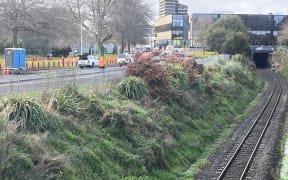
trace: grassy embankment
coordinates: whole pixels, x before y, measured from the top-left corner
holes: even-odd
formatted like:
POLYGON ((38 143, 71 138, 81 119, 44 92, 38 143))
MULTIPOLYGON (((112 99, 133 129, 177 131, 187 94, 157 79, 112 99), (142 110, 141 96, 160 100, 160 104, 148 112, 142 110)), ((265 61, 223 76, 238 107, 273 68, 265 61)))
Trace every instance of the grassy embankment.
POLYGON ((0 104, 1 115, 0 128, 0 140, 2 145, 0 149, 0 175, 9 179, 37 179, 41 178, 70 179, 168 179, 191 178, 198 169, 195 164, 199 165, 203 163, 203 157, 207 156, 207 151, 212 152, 211 145, 216 143, 236 124, 240 122, 242 115, 247 107, 262 90, 264 83, 258 76, 236 61, 226 62, 221 62, 213 67, 203 68, 187 61, 181 66, 177 64, 164 66, 159 65, 151 66, 151 63, 139 62, 129 65, 128 74, 139 78, 131 77, 124 80, 115 88, 115 84, 96 86, 80 90, 73 85, 58 91, 47 90, 32 103, 29 97, 3 98, 0 104))
MULTIPOLYGON (((286 48, 281 48, 272 53, 274 54, 273 55, 272 58, 273 63, 278 63, 280 64, 280 68, 276 71, 280 74, 287 79, 288 79, 288 63, 287 56, 288 58, 288 53, 286 48)), ((288 135, 288 126, 286 122, 285 129, 285 135, 282 141, 282 158, 281 167, 279 170, 279 179, 282 180, 288 180, 288 176, 287 178, 288 172, 288 156, 287 151, 288 147, 288 143, 287 139, 288 135)))
MULTIPOLYGON (((287 79, 288 79, 288 49, 285 47, 280 47, 273 52, 272 59, 272 63, 279 63, 281 68, 277 69, 277 72, 287 79)), ((282 153, 282 160, 281 165, 279 171, 279 179, 282 180, 288 180, 288 176, 287 178, 288 172, 288 155, 287 151, 288 147, 288 124, 286 123, 284 131, 285 134, 282 140, 282 147, 281 145, 282 153)))
MULTIPOLYGON (((279 169, 279 180, 288 180, 288 144, 287 140, 288 134, 288 124, 286 123, 284 131, 285 133, 284 137, 281 144, 282 156, 282 160, 281 165, 279 169)), ((288 120, 286 114, 286 121, 288 120)))
MULTIPOLYGON (((285 129, 285 133, 284 137, 282 141, 282 147, 281 145, 282 153, 282 160, 281 165, 279 171, 279 179, 282 180, 288 180, 288 176, 287 178, 288 172, 288 152, 287 154, 288 144, 288 126, 286 122, 285 129)), ((279 67, 281 68, 276 71, 283 76, 287 79, 288 79, 288 65, 283 65, 285 66, 279 67)))

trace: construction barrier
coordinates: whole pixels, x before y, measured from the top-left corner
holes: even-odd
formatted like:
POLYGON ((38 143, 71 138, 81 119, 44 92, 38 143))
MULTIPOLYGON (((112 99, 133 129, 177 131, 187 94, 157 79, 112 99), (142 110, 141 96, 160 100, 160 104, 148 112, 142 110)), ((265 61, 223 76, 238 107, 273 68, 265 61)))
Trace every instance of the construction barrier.
POLYGON ((0 70, 3 70, 1 69, 5 66, 4 62, 4 59, 1 59, 0 57, 0 70))
MULTIPOLYGON (((55 58, 38 57, 34 57, 32 58, 27 58, 26 61, 26 67, 29 71, 29 69, 33 70, 42 69, 64 68, 70 68, 77 67, 79 57, 55 58)), ((118 57, 104 57, 105 60, 107 65, 112 65, 116 64, 117 58, 118 57)), ((4 71, 3 70, 3 68, 5 65, 4 59, 0 59, 0 70, 4 71)))

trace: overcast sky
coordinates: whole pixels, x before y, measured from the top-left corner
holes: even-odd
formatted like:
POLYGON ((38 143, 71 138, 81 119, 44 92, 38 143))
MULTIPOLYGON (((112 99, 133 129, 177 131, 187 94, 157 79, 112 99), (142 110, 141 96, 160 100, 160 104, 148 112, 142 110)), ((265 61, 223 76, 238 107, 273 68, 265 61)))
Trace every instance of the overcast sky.
MULTIPOLYGON (((241 12, 252 13, 262 13, 264 14, 276 12, 277 13, 284 14, 282 13, 288 14, 288 0, 180 0, 180 3, 185 4, 189 6, 189 13, 196 12, 233 12, 237 13, 241 12)), ((159 0, 146 0, 151 3, 151 6, 153 6, 153 10, 158 16, 158 12, 159 0)))

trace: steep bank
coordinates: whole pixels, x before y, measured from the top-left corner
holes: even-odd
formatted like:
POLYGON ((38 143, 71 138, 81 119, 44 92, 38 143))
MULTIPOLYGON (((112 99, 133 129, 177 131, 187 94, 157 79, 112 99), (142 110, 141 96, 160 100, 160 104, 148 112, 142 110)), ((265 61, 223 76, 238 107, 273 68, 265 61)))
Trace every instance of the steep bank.
MULTIPOLYGON (((3 145, 0 150, 7 153, 0 153, 1 175, 10 178, 36 179, 40 177, 60 179, 175 179, 186 176, 183 172, 201 159, 214 142, 231 129, 234 125, 239 123, 247 107, 261 91, 265 84, 256 74, 238 62, 233 61, 229 62, 221 62, 215 66, 202 69, 193 65, 184 67, 175 65, 164 69, 160 65, 149 73, 143 75, 150 94, 138 100, 125 97, 117 92, 113 85, 107 87, 106 91, 99 93, 98 89, 80 92, 74 86, 57 92, 49 93, 42 97, 52 97, 38 99, 38 103, 50 111, 45 111, 48 117, 48 125, 46 129, 36 133, 17 130, 12 131, 4 116, 1 121, 1 140, 3 145), (162 77, 163 70, 168 76, 162 77), (162 98, 152 99, 157 95, 162 98), (157 81, 156 85, 151 82, 157 81), (197 69, 196 73, 192 70, 197 69)), ((194 168, 187 175, 193 174, 194 168)), ((155 68, 148 65, 142 65, 146 67, 155 68)), ((152 70, 147 68, 144 72, 152 70)), ((5 109, 5 102, 2 108, 5 109)))

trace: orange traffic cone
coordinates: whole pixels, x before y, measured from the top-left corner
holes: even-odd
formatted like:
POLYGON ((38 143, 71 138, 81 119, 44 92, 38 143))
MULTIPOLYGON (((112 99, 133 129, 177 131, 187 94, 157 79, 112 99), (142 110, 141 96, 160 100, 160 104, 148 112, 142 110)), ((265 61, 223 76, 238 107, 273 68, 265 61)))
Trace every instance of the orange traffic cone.
POLYGON ((6 67, 3 67, 2 72, 2 76, 6 76, 10 74, 9 73, 6 67))

